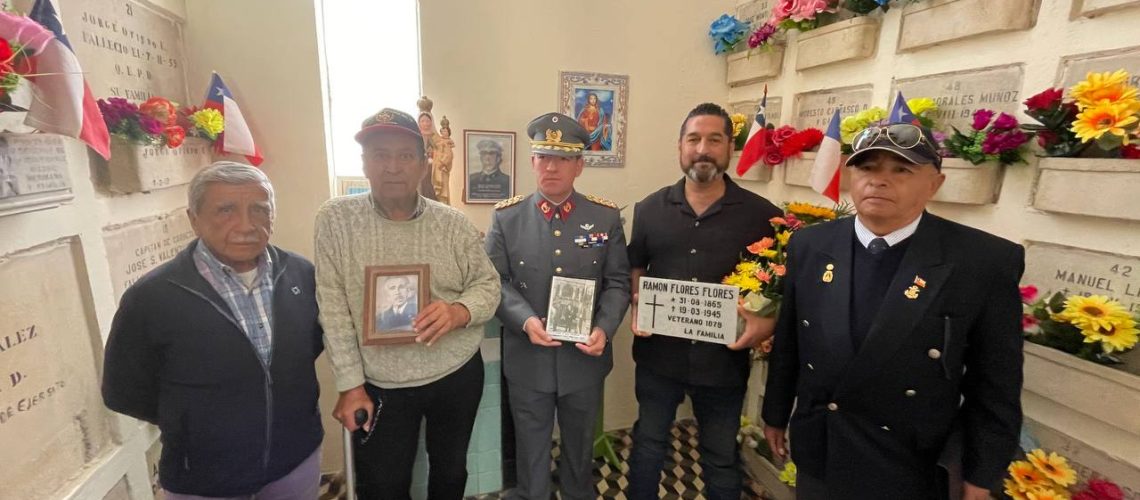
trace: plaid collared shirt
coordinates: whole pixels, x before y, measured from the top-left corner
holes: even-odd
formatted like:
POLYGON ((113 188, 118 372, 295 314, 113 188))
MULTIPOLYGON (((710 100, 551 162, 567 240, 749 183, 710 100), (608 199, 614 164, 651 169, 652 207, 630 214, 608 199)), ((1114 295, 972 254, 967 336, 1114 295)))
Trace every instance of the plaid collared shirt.
POLYGON ((226 302, 238 323, 256 350, 263 364, 268 367, 271 361, 272 335, 272 299, 273 295, 272 260, 267 249, 258 261, 256 278, 252 287, 248 288, 233 268, 220 262, 207 248, 203 242, 199 241, 193 254, 193 258, 198 271, 204 277, 226 302))

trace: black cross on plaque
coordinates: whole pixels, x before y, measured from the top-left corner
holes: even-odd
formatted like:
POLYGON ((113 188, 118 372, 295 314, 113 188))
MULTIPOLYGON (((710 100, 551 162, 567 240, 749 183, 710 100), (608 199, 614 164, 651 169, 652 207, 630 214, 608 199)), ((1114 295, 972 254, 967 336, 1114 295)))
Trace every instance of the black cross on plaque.
POLYGON ((653 294, 653 301, 645 304, 653 308, 651 312, 652 316, 651 324, 651 328, 655 328, 656 312, 656 307, 663 307, 664 305, 657 302, 657 294, 653 294))

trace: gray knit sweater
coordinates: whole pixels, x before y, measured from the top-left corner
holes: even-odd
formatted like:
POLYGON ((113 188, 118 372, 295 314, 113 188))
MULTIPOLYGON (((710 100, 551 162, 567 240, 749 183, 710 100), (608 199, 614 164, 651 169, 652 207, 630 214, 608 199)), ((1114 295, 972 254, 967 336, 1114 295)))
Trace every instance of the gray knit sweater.
POLYGON ((456 209, 422 198, 423 213, 409 221, 388 220, 379 214, 369 193, 333 198, 320 207, 316 219, 315 258, 319 317, 339 392, 368 383, 384 388, 416 387, 438 380, 461 367, 477 350, 483 335, 483 324, 493 316, 500 299, 500 279, 484 250, 482 241, 475 226, 456 209), (362 347, 360 342, 363 325, 365 267, 372 265, 406 265, 427 263, 430 267, 430 300, 462 303, 471 313, 470 324, 445 334, 429 346, 416 343, 362 347))

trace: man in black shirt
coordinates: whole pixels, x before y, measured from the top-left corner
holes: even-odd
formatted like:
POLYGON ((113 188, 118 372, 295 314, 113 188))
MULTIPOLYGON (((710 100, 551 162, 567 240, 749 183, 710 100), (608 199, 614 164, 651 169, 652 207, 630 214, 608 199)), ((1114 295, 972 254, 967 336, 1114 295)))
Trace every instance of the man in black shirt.
POLYGON ((771 335, 775 320, 746 314, 744 333, 730 346, 659 336, 637 330, 637 293, 640 276, 712 283, 720 283, 734 268, 747 245, 775 234, 768 220, 783 212, 765 199, 736 185, 725 175, 732 153, 732 126, 728 114, 718 105, 707 103, 695 107, 683 122, 678 146, 683 179, 654 193, 635 205, 633 228, 628 250, 632 269, 634 334, 633 356, 637 364, 635 393, 639 404, 639 417, 634 429, 628 497, 635 500, 656 499, 670 431, 678 406, 686 394, 690 397, 700 430, 700 461, 708 499, 740 499, 741 489, 736 438, 749 371, 749 350, 771 335))

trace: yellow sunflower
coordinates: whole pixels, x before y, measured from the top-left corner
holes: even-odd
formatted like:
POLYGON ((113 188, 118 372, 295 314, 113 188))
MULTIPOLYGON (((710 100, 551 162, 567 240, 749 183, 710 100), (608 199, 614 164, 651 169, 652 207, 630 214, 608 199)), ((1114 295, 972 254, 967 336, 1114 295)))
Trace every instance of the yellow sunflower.
POLYGON ((792 202, 787 205, 786 211, 798 215, 804 215, 822 219, 831 220, 835 218, 836 214, 834 210, 828 208, 807 203, 797 202, 792 202))
POLYGON ((1010 475, 1019 487, 1025 490, 1043 486, 1047 486, 1051 484, 1047 478, 1029 462, 1025 461, 1014 461, 1008 467, 1008 471, 1010 475))
POLYGON ((921 116, 926 112, 938 110, 938 105, 933 99, 926 97, 921 98, 915 98, 907 100, 907 106, 915 116, 921 116))
POLYGON ((1005 494, 1012 498, 1014 500, 1029 500, 1026 494, 1026 489, 1022 488, 1017 482, 1008 478, 1003 480, 1004 490, 1005 494))
POLYGON ((1034 488, 1027 491, 1026 496, 1029 500, 1070 500, 1070 495, 1066 492, 1044 487, 1034 488))
POLYGON ((1077 480, 1075 471, 1067 464, 1067 459, 1054 452, 1047 454, 1042 449, 1035 449, 1027 455, 1028 461, 1049 479, 1061 486, 1065 487, 1074 484, 1077 480))
POLYGON ((1083 330, 1107 329, 1114 325, 1113 321, 1130 318, 1128 313, 1120 303, 1108 297, 1099 295, 1088 296, 1072 295, 1067 298, 1064 303, 1064 309, 1059 313, 1053 315, 1053 320, 1067 322, 1083 330))
POLYGON ((1109 327, 1098 327, 1094 329, 1082 329, 1081 333, 1085 336, 1084 342, 1089 343, 1100 342, 1106 354, 1115 351, 1124 351, 1135 346, 1140 338, 1140 330, 1136 329, 1137 322, 1130 318, 1114 318, 1109 327))
POLYGON ((1100 104, 1117 102, 1138 99, 1138 89, 1128 84, 1130 74, 1122 69, 1114 72, 1097 73, 1093 72, 1088 73, 1085 80, 1078 83, 1070 89, 1071 96, 1077 100, 1078 106, 1082 109, 1100 104))
POLYGON ((1123 145, 1129 144, 1129 132, 1140 119, 1137 116, 1138 108, 1133 104, 1137 101, 1128 101, 1126 102, 1103 102, 1086 108, 1077 115, 1077 119, 1072 124, 1072 131, 1084 142, 1099 139, 1107 133, 1120 137, 1123 145))

